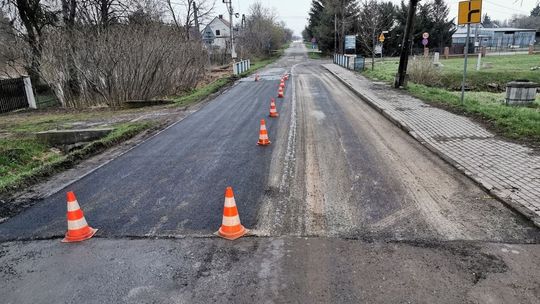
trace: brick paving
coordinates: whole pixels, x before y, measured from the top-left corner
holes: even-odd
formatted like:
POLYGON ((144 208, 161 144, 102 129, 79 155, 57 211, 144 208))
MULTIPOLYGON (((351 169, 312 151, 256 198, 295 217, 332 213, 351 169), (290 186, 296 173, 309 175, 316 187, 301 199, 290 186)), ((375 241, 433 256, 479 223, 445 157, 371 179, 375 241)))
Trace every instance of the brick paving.
POLYGON ((322 65, 364 100, 380 111, 385 116, 406 131, 420 142, 452 164, 482 186, 492 194, 510 205, 540 226, 540 153, 528 147, 500 139, 480 125, 472 120, 429 105, 415 98, 384 83, 372 81, 356 73, 333 64, 322 65))

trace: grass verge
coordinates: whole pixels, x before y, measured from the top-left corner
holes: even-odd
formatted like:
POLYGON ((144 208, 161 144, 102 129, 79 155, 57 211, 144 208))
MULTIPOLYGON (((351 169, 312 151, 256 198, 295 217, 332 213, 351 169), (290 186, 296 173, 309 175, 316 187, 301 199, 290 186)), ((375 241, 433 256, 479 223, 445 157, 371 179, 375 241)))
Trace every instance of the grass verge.
POLYGON ((107 136, 99 140, 90 143, 78 150, 65 154, 58 150, 39 142, 33 137, 10 138, 0 139, 0 194, 5 194, 31 185, 41 178, 47 177, 71 167, 82 160, 98 153, 119 143, 131 138, 145 130, 155 127, 157 123, 149 122, 142 122, 138 123, 125 123, 117 125, 113 131, 107 136))
MULTIPOLYGON (((433 87, 409 82, 406 90, 412 95, 428 103, 445 108, 455 113, 468 115, 484 123, 495 132, 508 138, 536 145, 540 145, 540 96, 538 96, 536 102, 529 107, 523 107, 505 106, 504 101, 504 93, 500 93, 481 91, 466 91, 464 103, 460 103, 460 92, 439 87, 433 87)), ((384 61, 377 64, 375 70, 367 70, 362 73, 369 78, 392 83, 397 67, 397 62, 391 61, 384 61)), ((513 77, 508 75, 528 74, 528 71, 511 71, 507 73, 498 68, 497 72, 481 73, 473 73, 472 77, 483 78, 482 83, 504 81, 513 77)), ((441 61, 447 67, 456 71, 457 59, 441 61)), ((516 58, 520 56, 512 56, 513 62, 519 61, 521 65, 530 64, 532 58, 516 58)), ((495 58, 497 62, 503 58, 495 58)), ((508 67, 505 63, 504 67, 508 67)))

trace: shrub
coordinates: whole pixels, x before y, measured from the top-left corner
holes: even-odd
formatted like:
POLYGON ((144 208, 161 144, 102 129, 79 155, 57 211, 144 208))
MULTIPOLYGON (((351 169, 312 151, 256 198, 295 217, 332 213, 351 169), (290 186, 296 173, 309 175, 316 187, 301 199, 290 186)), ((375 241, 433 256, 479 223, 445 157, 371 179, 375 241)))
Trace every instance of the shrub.
POLYGON ((431 58, 421 57, 414 57, 409 63, 408 72, 410 81, 419 84, 430 86, 437 86, 441 85, 441 73, 438 67, 433 64, 431 58))
POLYGON ((174 27, 159 23, 119 25, 111 26, 105 30, 90 26, 78 28, 71 32, 61 28, 49 30, 43 48, 41 67, 41 76, 52 88, 64 107, 88 107, 98 105, 120 106, 122 102, 130 100, 145 100, 168 95, 172 95, 193 88, 204 75, 207 55, 199 41, 184 39, 174 27), (74 80, 78 85, 73 85, 74 80))

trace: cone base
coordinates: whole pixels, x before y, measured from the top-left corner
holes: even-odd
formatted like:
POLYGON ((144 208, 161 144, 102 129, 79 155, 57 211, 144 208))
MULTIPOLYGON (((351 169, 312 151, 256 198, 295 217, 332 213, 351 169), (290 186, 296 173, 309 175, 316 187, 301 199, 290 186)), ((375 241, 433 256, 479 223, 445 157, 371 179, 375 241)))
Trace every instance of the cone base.
POLYGON ((241 229, 239 232, 233 233, 226 233, 222 232, 221 226, 220 228, 215 234, 220 237, 224 238, 228 240, 235 240, 245 235, 249 230, 245 228, 245 227, 241 225, 241 229))
POLYGON ((259 141, 258 143, 257 141, 257 145, 266 146, 266 145, 270 145, 272 143, 270 141, 264 142, 259 141))
POLYGON ((269 114, 269 117, 279 117, 279 113, 274 113, 276 114, 269 114))
POLYGON ((91 238, 95 235, 98 230, 90 227, 90 232, 87 234, 82 236, 76 237, 68 237, 66 232, 66 235, 64 239, 60 242, 65 243, 80 242, 91 238))

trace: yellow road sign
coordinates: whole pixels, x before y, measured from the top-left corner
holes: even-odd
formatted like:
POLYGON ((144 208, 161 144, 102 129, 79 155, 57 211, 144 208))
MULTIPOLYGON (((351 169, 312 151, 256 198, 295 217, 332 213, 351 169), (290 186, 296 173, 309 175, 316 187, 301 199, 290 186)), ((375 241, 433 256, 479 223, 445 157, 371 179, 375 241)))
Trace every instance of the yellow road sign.
POLYGON ((382 33, 381 33, 378 39, 381 43, 384 42, 385 38, 384 34, 382 33))
POLYGON ((463 1, 459 2, 458 21, 458 25, 469 24, 475 24, 481 22, 481 16, 482 0, 471 0, 469 1, 463 1))

